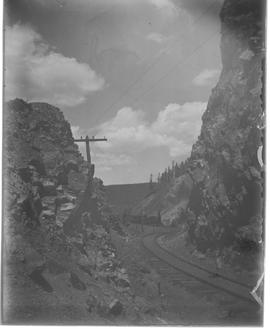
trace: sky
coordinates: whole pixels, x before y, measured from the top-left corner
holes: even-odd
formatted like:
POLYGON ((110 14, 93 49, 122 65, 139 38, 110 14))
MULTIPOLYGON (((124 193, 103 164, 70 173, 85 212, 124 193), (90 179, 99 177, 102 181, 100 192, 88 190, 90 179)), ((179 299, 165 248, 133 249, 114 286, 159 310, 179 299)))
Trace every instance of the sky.
MULTIPOLYGON (((105 185, 144 182, 149 181, 151 172, 155 177, 174 161, 184 161, 190 154, 192 145, 196 140, 200 132, 202 115, 206 108, 211 91, 216 86, 221 70, 219 13, 223 0, 19 0, 5 0, 5 100, 21 98, 29 102, 36 101, 46 102, 60 108, 71 125, 74 138, 86 135, 100 137, 106 136, 107 142, 91 143, 91 156, 96 168, 96 176, 101 178, 105 185)), ((85 155, 84 145, 79 144, 80 150, 85 155)))

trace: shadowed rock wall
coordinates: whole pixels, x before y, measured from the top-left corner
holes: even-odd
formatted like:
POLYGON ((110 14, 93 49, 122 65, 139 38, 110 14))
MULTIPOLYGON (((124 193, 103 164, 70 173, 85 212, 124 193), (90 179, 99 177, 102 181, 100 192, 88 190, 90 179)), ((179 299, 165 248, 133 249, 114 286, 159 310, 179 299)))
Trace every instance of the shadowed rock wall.
POLYGON ((225 0, 220 16, 221 22, 221 52, 223 68, 218 83, 212 90, 206 110, 202 118, 202 127, 197 142, 193 145, 191 155, 186 164, 187 168, 186 173, 173 181, 170 186, 165 188, 161 186, 159 191, 143 201, 135 210, 139 212, 142 208, 151 213, 154 204, 158 202, 161 212, 161 218, 164 223, 176 222, 181 223, 186 222, 189 240, 193 243, 202 251, 234 246, 241 250, 256 250, 261 247, 263 226, 262 221, 263 202, 261 196, 263 189, 262 185, 261 168, 257 158, 258 147, 262 144, 261 139, 263 131, 257 127, 262 125, 262 83, 263 73, 262 68, 264 57, 264 0, 225 0))
POLYGON ((220 13, 221 23, 221 49, 223 69, 218 84, 212 91, 206 111, 203 115, 201 133, 197 142, 193 145, 188 172, 193 181, 189 204, 193 221, 190 227, 190 234, 194 236, 194 240, 203 251, 212 246, 221 246, 232 245, 237 240, 240 244, 245 241, 249 241, 251 246, 255 248, 261 243, 262 235, 262 203, 261 196, 262 188, 261 169, 257 157, 257 151, 261 143, 262 131, 257 127, 261 125, 262 105, 261 95, 262 91, 262 67, 264 56, 264 28, 262 14, 263 1, 247 0, 226 0, 220 13))

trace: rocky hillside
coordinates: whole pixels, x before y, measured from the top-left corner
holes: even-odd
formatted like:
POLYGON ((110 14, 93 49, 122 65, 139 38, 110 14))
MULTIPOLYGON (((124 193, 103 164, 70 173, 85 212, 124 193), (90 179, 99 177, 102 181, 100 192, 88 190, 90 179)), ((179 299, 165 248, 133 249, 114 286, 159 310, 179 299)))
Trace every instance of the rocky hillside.
POLYGON ((144 317, 143 322, 147 321, 141 311, 142 301, 137 302, 131 289, 128 274, 119 261, 114 247, 111 241, 111 232, 113 228, 106 204, 102 182, 93 177, 93 168, 88 166, 78 151, 78 147, 74 144, 70 126, 59 109, 44 103, 28 103, 17 99, 6 104, 4 115, 4 192, 3 241, 3 319, 5 323, 79 323, 106 324, 139 322, 144 317))
POLYGON ((152 186, 148 183, 139 183, 135 184, 131 184, 109 185, 104 187, 108 201, 111 206, 113 213, 121 215, 125 212, 129 211, 133 207, 146 197, 151 194, 156 187, 156 183, 152 183, 152 186))
MULTIPOLYGON (((186 173, 174 181, 167 189, 161 199, 162 213, 162 221, 169 221, 186 222, 188 240, 196 245, 198 249, 204 252, 208 249, 225 248, 234 246, 241 251, 254 251, 260 248, 262 240, 262 202, 261 198, 262 186, 261 168, 257 156, 257 151, 261 143, 262 131, 257 127, 262 125, 262 67, 264 56, 264 38, 263 1, 247 0, 225 0, 220 16, 221 22, 221 49, 223 69, 217 84, 213 89, 205 112, 202 118, 202 126, 200 135, 197 141, 193 146, 186 173)), ((157 202, 158 194, 144 201, 143 207, 151 210, 151 204, 157 202)))

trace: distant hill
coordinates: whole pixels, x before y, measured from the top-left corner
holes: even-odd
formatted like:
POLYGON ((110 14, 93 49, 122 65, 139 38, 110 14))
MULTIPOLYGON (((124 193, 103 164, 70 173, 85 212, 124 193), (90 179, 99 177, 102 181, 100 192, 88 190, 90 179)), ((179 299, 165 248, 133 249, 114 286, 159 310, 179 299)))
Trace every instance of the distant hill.
MULTIPOLYGON (((149 183, 138 183, 136 184, 127 184, 111 185, 105 186, 106 196, 107 194, 108 201, 112 207, 114 214, 122 214, 124 210, 131 209, 152 193, 150 187, 149 183)), ((152 188, 154 192, 156 183, 153 183, 152 188)))

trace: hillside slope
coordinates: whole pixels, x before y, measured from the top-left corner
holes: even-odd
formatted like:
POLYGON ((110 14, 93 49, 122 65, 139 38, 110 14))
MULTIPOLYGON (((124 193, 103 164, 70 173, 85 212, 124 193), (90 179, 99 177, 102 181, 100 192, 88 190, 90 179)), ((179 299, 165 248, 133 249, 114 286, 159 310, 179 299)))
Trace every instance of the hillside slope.
POLYGON ((136 184, 129 184, 109 185, 104 187, 108 200, 108 201, 112 208, 112 211, 116 214, 123 214, 123 212, 127 211, 143 200, 145 198, 155 189, 155 185, 153 182, 151 190, 149 183, 138 183, 136 184))

